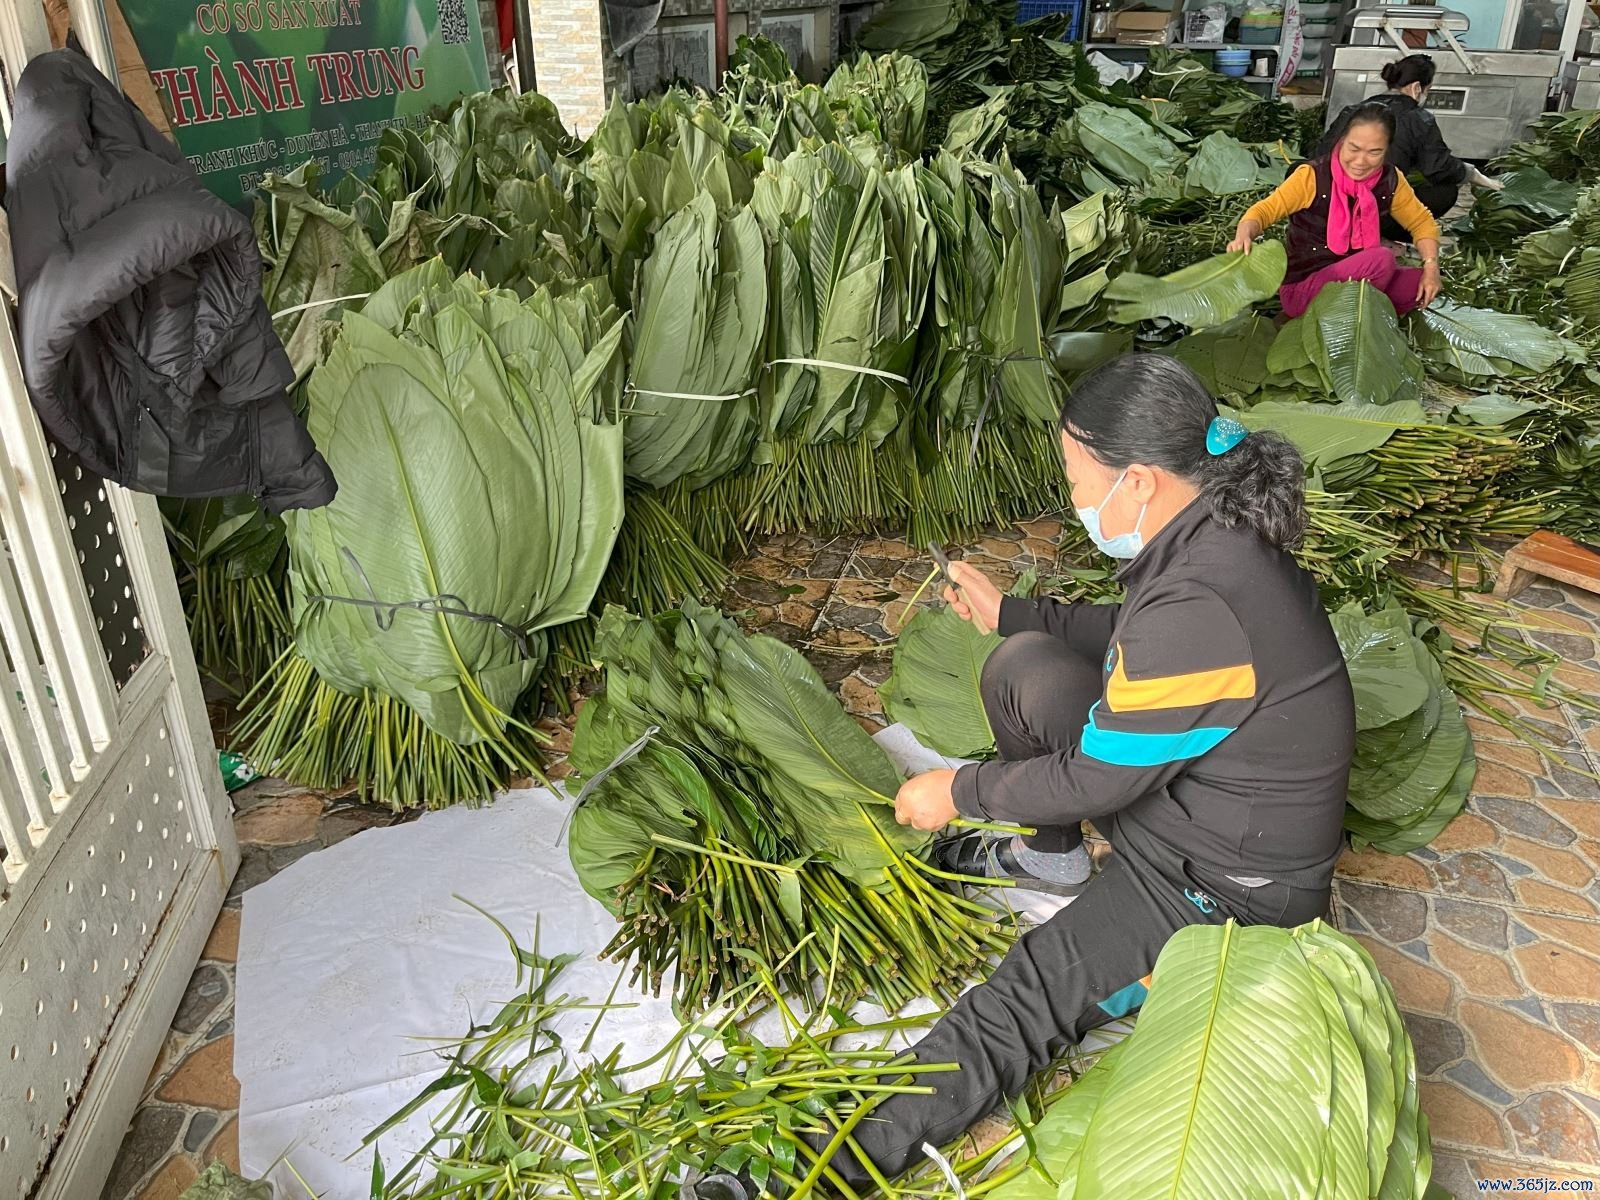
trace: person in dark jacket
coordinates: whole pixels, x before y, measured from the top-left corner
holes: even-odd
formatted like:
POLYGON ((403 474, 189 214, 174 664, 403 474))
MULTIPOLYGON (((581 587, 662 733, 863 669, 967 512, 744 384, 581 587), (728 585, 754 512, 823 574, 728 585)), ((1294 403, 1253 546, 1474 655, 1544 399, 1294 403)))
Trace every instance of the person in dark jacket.
MULTIPOLYGON (((1395 131, 1386 162, 1411 179, 1418 200, 1438 219, 1457 203, 1462 182, 1470 180, 1475 186, 1496 190, 1504 186, 1453 155, 1425 101, 1436 75, 1436 65, 1428 54, 1413 54, 1385 65, 1381 75, 1389 90, 1342 110, 1329 129, 1317 151, 1317 157, 1329 155, 1345 133, 1352 116, 1366 104, 1382 104, 1394 114, 1395 131)), ((1390 215, 1381 224, 1383 236, 1390 241, 1410 241, 1409 231, 1390 215)))
MULTIPOLYGON (((894 1095, 853 1131, 862 1151, 886 1176, 897 1173, 992 1110, 1088 1031, 1141 1006, 1155 959, 1170 936, 1186 925, 1226 921, 1294 927, 1325 913, 1338 854, 1355 731, 1352 686, 1315 583, 1290 554, 1306 525, 1301 457, 1286 440, 1221 418, 1213 398, 1189 369, 1170 357, 1137 353, 1112 362, 1078 383, 1063 408, 1061 439, 1073 502, 1094 543, 1123 562, 1120 606, 1006 598, 979 570, 955 562, 948 600, 981 630, 997 629, 1004 639, 984 666, 980 687, 1001 755, 998 761, 917 775, 896 796, 897 819, 923 830, 940 830, 958 816, 1059 830, 1056 846, 1032 859, 1077 855, 1079 822, 1091 819, 1113 847, 1107 864, 1066 908, 1021 938, 988 981, 968 991, 913 1050, 917 1062, 960 1067, 917 1077, 933 1094, 894 1095)), ((1058 872, 1001 858, 1004 872, 1029 889, 1058 872)), ((843 1149, 833 1165, 860 1192, 869 1173, 843 1149)))
POLYGON ((333 475, 286 397, 294 374, 261 296, 261 262, 249 221, 204 188, 191 165, 81 53, 63 49, 35 57, 17 83, 8 151, 6 201, 19 290, 18 326, 25 377, 40 420, 56 442, 96 473, 125 487, 166 496, 257 495, 271 511, 324 506, 336 495, 333 475))
POLYGON ((1301 316, 1323 287, 1335 282, 1364 281, 1386 294, 1399 314, 1430 304, 1440 292, 1439 231, 1436 219, 1419 201, 1402 173, 1384 162, 1395 131, 1394 115, 1387 106, 1369 103, 1351 117, 1343 137, 1328 156, 1298 166, 1278 189, 1243 213, 1228 251, 1250 253, 1255 238, 1284 218, 1289 219, 1287 272, 1279 293, 1285 317, 1301 316), (1423 259, 1421 268, 1400 267, 1394 249, 1383 241, 1379 223, 1391 214, 1409 231, 1423 259))

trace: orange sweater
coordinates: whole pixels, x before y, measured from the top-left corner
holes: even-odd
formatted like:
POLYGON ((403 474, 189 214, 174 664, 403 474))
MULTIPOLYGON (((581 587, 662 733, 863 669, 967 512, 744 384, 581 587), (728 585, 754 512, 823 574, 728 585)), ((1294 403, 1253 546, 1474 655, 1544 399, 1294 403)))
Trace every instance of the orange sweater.
MULTIPOLYGON (((1256 221, 1263 230, 1310 206, 1316 195, 1316 171, 1310 164, 1302 164, 1270 195, 1247 210, 1243 219, 1256 221)), ((1439 238, 1440 232, 1437 222, 1429 210, 1419 200, 1404 175, 1398 175, 1389 211, 1396 221, 1410 232, 1414 241, 1439 238)))

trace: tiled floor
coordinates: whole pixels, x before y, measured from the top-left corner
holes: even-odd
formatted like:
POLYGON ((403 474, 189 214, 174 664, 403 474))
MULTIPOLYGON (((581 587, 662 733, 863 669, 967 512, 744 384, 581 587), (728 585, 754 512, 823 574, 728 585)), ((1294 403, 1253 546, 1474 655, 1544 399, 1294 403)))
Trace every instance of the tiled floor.
MULTIPOLYGON (((1555 768, 1492 723, 1472 718, 1482 768, 1469 808, 1427 849, 1402 859, 1374 853, 1346 855, 1336 887, 1336 921, 1367 944, 1396 990, 1417 1048, 1423 1103, 1433 1125, 1437 1179, 1455 1197, 1477 1196, 1474 1179, 1533 1177, 1600 1182, 1600 782, 1600 722, 1563 708, 1524 709, 1561 751, 1565 765, 1555 768)), ((244 861, 229 902, 206 949, 102 1200, 175 1200, 199 1169, 216 1157, 237 1166, 236 1083, 232 1074, 233 967, 241 892, 307 853, 375 825, 406 818, 262 781, 235 795, 244 861)), ((825 542, 792 536, 769 541, 740 568, 723 605, 748 627, 775 635, 803 650, 859 721, 873 729, 883 723, 875 689, 889 671, 889 643, 929 565, 903 543, 853 537, 825 542)), ((1566 656, 1562 681, 1600 696, 1600 598, 1541 586, 1524 595, 1529 638, 1566 656)), ((981 540, 966 555, 1005 583, 1028 567, 1052 570, 1059 523, 1045 519, 981 540)))

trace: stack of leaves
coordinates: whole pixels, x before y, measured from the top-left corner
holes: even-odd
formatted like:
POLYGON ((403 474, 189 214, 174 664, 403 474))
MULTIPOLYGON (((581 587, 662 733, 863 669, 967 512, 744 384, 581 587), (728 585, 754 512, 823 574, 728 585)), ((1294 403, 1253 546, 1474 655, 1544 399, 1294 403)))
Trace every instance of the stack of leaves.
POLYGON ((287 516, 296 647, 259 683, 246 734, 261 765, 331 787, 353 778, 383 797, 445 802, 484 794, 506 769, 536 769, 527 747, 531 732, 511 714, 546 660, 548 629, 585 616, 607 565, 622 518, 621 346, 624 320, 601 291, 592 287, 557 297, 541 289, 526 301, 453 274, 436 260, 386 283, 355 313, 345 313, 334 348, 310 378, 308 427, 342 484, 332 505, 287 516))
POLYGON ((1471 250, 1509 254, 1527 236, 1551 227, 1571 216, 1577 201, 1578 187, 1574 184, 1555 179, 1537 166, 1508 171, 1502 179, 1503 190, 1486 190, 1479 192, 1469 213, 1456 226, 1464 246, 1471 250))
POLYGON ((1144 70, 1132 81, 1135 94, 1163 105, 1158 110, 1164 122, 1182 127, 1195 135, 1226 131, 1246 141, 1273 143, 1284 141, 1293 144, 1299 135, 1296 111, 1288 105, 1265 99, 1243 82, 1212 71, 1192 53, 1172 47, 1160 46, 1151 48, 1144 70))
POLYGON ((992 912, 947 890, 919 857, 929 838, 896 824, 892 807, 900 776, 888 758, 842 709, 798 652, 767 636, 745 637, 720 613, 692 604, 650 620, 609 609, 601 623, 595 650, 605 669, 606 694, 584 707, 570 761, 586 782, 574 814, 570 842, 571 861, 586 890, 615 913, 622 925, 607 955, 636 961, 634 978, 655 992, 675 967, 674 998, 681 1009, 698 1010, 767 969, 788 989, 803 992, 827 975, 842 996, 870 995, 891 1012, 918 996, 951 996, 1010 936, 992 912))
POLYGON ((1421 1200, 1428 1193, 1432 1162, 1428 1123, 1419 1106, 1415 1054, 1391 989, 1361 945, 1317 921, 1292 931, 1265 926, 1241 927, 1191 926, 1175 934, 1156 961, 1149 995, 1134 1031, 1100 1058, 1031 1131, 1032 1171, 988 1192, 997 1200, 1070 1200, 1109 1196, 1198 1196, 1253 1200, 1324 1196, 1369 1200, 1421 1200))
POLYGON ((905 383, 922 318, 937 245, 911 166, 888 171, 862 164, 839 145, 826 145, 770 163, 757 182, 752 208, 772 250, 767 363, 760 385, 762 439, 769 444, 789 439, 805 444, 854 440, 865 433, 875 448, 900 421, 897 385, 905 383))
POLYGON ((981 682, 984 665, 1001 640, 997 633, 984 634, 945 605, 920 607, 901 628, 893 653, 891 672, 878 691, 885 717, 906 726, 922 745, 950 758, 981 759, 993 756, 996 742, 982 701, 981 682))
POLYGON ((1583 184, 1600 182, 1600 110, 1588 109, 1542 115, 1531 127, 1529 139, 1511 146, 1494 164, 1495 169, 1503 171, 1538 168, 1557 180, 1583 184))
POLYGON ((748 207, 729 217, 720 216, 710 193, 700 192, 665 222, 644 264, 630 374, 626 427, 627 476, 657 490, 682 479, 689 488, 700 487, 744 464, 757 437, 756 373, 761 360, 767 313, 766 249, 755 213, 748 207))
POLYGON ((1275 295, 1287 270, 1287 255, 1281 243, 1268 241, 1249 254, 1227 253, 1209 258, 1160 278, 1130 272, 1120 275, 1107 289, 1106 298, 1120 302, 1111 312, 1111 319, 1125 325, 1144 321, 1165 320, 1195 331, 1228 325, 1257 302, 1275 295))
POLYGON ((1393 602, 1368 614, 1359 604, 1350 604, 1331 615, 1333 626, 1347 665, 1355 695, 1357 734, 1346 824, 1357 850, 1369 845, 1390 853, 1403 854, 1429 844, 1464 807, 1477 771, 1472 739, 1455 692, 1447 686, 1439 663, 1422 636, 1431 631, 1393 602))

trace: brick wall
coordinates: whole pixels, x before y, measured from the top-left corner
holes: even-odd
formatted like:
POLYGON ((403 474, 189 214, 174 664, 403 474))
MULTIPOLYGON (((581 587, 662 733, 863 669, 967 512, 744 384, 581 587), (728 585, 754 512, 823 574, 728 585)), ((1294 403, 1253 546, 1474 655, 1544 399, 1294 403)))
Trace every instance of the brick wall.
POLYGON ((608 54, 604 54, 600 0, 530 0, 532 12, 532 40, 538 90, 556 104, 566 127, 584 137, 592 131, 605 112, 607 97, 608 54))

